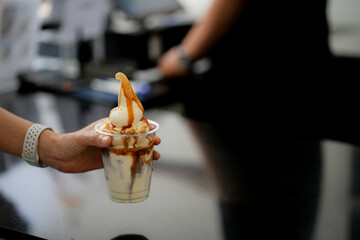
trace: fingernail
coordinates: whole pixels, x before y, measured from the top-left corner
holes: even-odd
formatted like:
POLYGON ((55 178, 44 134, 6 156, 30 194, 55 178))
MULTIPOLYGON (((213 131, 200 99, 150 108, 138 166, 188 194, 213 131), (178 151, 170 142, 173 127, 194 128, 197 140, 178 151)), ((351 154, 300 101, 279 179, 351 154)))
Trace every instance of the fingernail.
POLYGON ((108 141, 109 137, 107 136, 103 136, 102 135, 101 140, 102 145, 106 145, 108 141))

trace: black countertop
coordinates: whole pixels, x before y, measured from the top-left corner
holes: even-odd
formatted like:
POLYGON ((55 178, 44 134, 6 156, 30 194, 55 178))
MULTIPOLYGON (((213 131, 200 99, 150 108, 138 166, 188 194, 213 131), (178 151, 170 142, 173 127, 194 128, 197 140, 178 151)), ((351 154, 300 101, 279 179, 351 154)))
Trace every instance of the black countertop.
MULTIPOLYGON (((159 122, 161 127, 158 133, 162 139, 162 144, 156 147, 163 156, 155 163, 149 200, 135 204, 120 204, 108 200, 103 169, 80 174, 65 174, 50 168, 43 169, 32 167, 20 159, 0 153, 0 238, 11 239, 19 236, 23 238, 68 239, 149 239, 153 240, 170 239, 225 239, 289 239, 340 240, 359 239, 360 203, 360 152, 357 146, 330 140, 288 139, 273 139, 269 138, 237 142, 215 131, 209 126, 194 122, 175 113, 157 109, 149 109, 147 117, 159 122)), ((30 120, 50 125, 61 132, 74 131, 98 119, 108 115, 111 106, 84 103, 68 97, 39 92, 23 95, 12 93, 0 95, 0 106, 30 120)))

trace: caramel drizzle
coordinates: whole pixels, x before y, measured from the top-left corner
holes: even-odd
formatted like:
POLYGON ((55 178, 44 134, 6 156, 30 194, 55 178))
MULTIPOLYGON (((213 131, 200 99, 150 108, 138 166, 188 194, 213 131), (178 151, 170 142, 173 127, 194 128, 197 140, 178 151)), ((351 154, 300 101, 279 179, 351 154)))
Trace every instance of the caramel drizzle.
POLYGON ((118 72, 115 76, 116 79, 121 81, 121 85, 119 94, 118 97, 118 107, 120 107, 121 100, 122 94, 123 93, 126 99, 126 103, 128 111, 128 126, 125 126, 125 128, 131 126, 134 120, 134 111, 132 102, 135 101, 138 106, 143 113, 144 113, 144 109, 141 102, 140 101, 134 92, 132 88, 130 83, 125 74, 118 72), (121 91, 122 88, 123 91, 121 91))
POLYGON ((132 163, 130 167, 131 177, 131 182, 129 186, 129 191, 132 192, 133 185, 134 183, 136 174, 141 172, 141 168, 142 168, 144 164, 150 165, 152 161, 153 155, 150 156, 149 161, 145 160, 147 159, 144 157, 152 152, 154 142, 152 142, 145 148, 125 149, 110 149, 111 152, 117 155, 126 155, 131 157, 132 159, 132 163))

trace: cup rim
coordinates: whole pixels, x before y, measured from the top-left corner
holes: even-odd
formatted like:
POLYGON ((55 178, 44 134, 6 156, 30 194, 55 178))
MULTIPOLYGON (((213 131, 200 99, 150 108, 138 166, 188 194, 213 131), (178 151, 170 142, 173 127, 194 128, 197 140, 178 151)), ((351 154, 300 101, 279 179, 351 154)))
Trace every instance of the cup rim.
POLYGON ((100 125, 101 126, 103 122, 101 122, 95 125, 95 128, 96 132, 97 132, 104 135, 118 137, 131 137, 147 135, 151 134, 156 132, 159 128, 160 127, 158 123, 152 120, 150 120, 148 119, 149 124, 154 125, 155 127, 155 128, 149 131, 144 133, 132 134, 118 134, 105 132, 100 129, 100 125))

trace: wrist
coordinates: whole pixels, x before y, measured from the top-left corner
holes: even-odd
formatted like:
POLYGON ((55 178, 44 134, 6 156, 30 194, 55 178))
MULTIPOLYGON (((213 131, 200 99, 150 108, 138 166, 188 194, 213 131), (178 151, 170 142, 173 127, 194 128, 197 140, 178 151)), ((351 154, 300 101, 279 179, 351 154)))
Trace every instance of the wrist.
POLYGON ((41 163, 48 166, 51 166, 52 159, 58 159, 57 154, 58 152, 56 148, 57 148, 58 144, 59 133, 53 131, 49 129, 47 129, 43 131, 39 137, 39 141, 37 151, 38 151, 39 161, 41 163))
POLYGON ((39 144, 39 139, 41 134, 48 129, 52 131, 52 129, 46 126, 39 124, 32 124, 28 129, 25 135, 25 136, 22 148, 22 153, 21 155, 24 160, 28 163, 33 166, 42 167, 46 167, 46 165, 42 164, 39 160, 38 148, 39 144))
POLYGON ((190 71, 191 71, 194 61, 190 56, 188 50, 185 45, 181 44, 177 46, 176 45, 175 50, 176 52, 180 61, 181 65, 186 69, 190 71))

